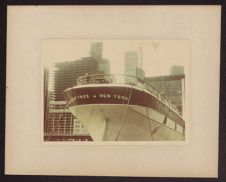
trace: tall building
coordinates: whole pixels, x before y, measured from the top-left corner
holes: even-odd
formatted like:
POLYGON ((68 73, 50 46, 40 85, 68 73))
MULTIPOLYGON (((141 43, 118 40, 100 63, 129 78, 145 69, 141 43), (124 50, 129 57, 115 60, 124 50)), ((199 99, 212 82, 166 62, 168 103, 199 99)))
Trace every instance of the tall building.
POLYGON ((110 63, 108 59, 104 59, 103 56, 103 43, 101 42, 94 42, 92 43, 91 44, 90 57, 91 57, 99 62, 99 70, 104 72, 106 74, 110 74, 110 63))
POLYGON ((104 72, 106 74, 110 74, 110 63, 108 59, 104 59, 103 56, 103 43, 101 42, 92 42, 91 47, 90 53, 90 57, 91 57, 99 62, 99 70, 104 72))
POLYGON ((103 60, 99 61, 99 70, 102 71, 106 74, 110 74, 110 63, 108 59, 101 59, 103 60))
POLYGON ((54 79, 53 87, 54 93, 53 91, 52 99, 55 101, 60 101, 64 100, 64 98, 63 91, 66 89, 76 85, 76 79, 81 76, 83 76, 87 74, 90 74, 103 73, 99 71, 99 65, 98 61, 91 57, 86 57, 76 61, 70 62, 63 62, 57 63, 55 64, 54 79))
POLYGON ((136 69, 138 66, 138 53, 135 51, 128 51, 130 52, 126 52, 125 55, 125 65, 124 70, 125 68, 125 74, 128 75, 132 76, 136 76, 136 69))
POLYGON ((91 47, 90 56, 98 61, 102 61, 103 57, 103 43, 101 42, 93 42, 92 44, 91 42, 91 47))
POLYGON ((63 91, 71 87, 76 85, 76 79, 81 76, 88 74, 99 74, 104 72, 99 70, 99 62, 91 57, 86 57, 76 61, 70 62, 61 62, 55 64, 55 68, 53 80, 53 90, 51 95, 51 99, 49 103, 48 123, 45 132, 45 140, 91 140, 86 130, 83 126, 71 113, 66 107, 66 100, 65 102, 63 91))
POLYGON ((172 66, 170 69, 169 74, 172 75, 180 75, 184 74, 184 66, 172 66))
POLYGON ((141 81, 143 81, 145 76, 144 71, 140 68, 138 66, 138 53, 135 51, 130 51, 125 53, 125 58, 124 71, 125 75, 132 76, 132 77, 126 77, 126 80, 125 78, 126 83, 132 83, 136 82, 136 79, 137 78, 140 80, 141 81), (133 77, 135 77, 136 77, 136 78, 132 78, 133 77))
POLYGON ((179 112, 183 115, 184 103, 184 97, 185 75, 183 74, 179 75, 169 75, 165 76, 147 77, 145 78, 145 82, 151 85, 167 98, 171 100, 171 102, 177 106, 179 112))

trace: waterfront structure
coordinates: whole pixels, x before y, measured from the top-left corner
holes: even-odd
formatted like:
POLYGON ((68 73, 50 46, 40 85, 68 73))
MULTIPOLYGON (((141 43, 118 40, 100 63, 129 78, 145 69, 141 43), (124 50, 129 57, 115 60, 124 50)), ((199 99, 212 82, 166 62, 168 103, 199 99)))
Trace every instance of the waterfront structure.
POLYGON ((55 63, 54 67, 53 78, 53 89, 51 93, 49 105, 48 120, 48 124, 46 124, 45 137, 46 141, 49 137, 52 140, 91 140, 91 139, 87 131, 77 119, 77 118, 72 115, 70 111, 66 108, 66 104, 63 93, 66 88, 72 87, 76 85, 76 80, 78 77, 90 74, 94 74, 103 73, 103 72, 99 70, 99 62, 91 57, 85 57, 79 60, 68 62, 63 62, 55 63))
POLYGON ((87 131, 83 126, 78 120, 78 119, 73 116, 66 106, 66 102, 64 101, 50 101, 49 105, 49 109, 48 120, 47 130, 44 137, 45 140, 53 141, 60 140, 60 141, 65 140, 74 140, 76 141, 85 140, 89 141, 92 140, 87 131))
POLYGON ((180 113, 183 115, 184 103, 185 79, 185 75, 183 74, 179 74, 181 75, 168 75, 162 76, 146 77, 145 80, 146 83, 153 86, 156 89, 168 99, 170 99, 172 103, 176 105, 180 113))
POLYGON ((66 108, 66 104, 63 92, 66 89, 71 87, 76 86, 76 79, 81 76, 95 74, 110 74, 110 63, 108 59, 103 58, 103 42, 92 42, 90 52, 90 57, 84 57, 79 60, 73 61, 55 63, 54 67, 53 78, 53 89, 51 92, 50 97, 48 117, 47 121, 45 123, 45 139, 56 140, 92 140, 87 131, 76 117, 72 115, 70 111, 66 108))

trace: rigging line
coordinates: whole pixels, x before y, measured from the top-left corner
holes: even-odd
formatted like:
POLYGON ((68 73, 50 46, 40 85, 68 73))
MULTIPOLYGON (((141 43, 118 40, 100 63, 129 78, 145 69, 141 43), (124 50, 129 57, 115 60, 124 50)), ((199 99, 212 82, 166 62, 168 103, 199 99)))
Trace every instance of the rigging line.
POLYGON ((146 107, 147 113, 147 117, 148 115, 147 119, 148 119, 147 122, 148 120, 149 131, 151 139, 153 142, 153 137, 152 128, 150 122, 149 114, 148 107, 146 107))
MULTIPOLYGON (((151 140, 153 141, 152 128, 150 122, 149 114, 148 107, 148 106, 146 106, 147 116, 147 118, 149 130, 151 140)), ((143 89, 144 95, 144 99, 145 101, 145 96, 146 96, 144 88, 143 89)))
MULTIPOLYGON (((128 90, 130 89, 127 87, 126 90, 124 97, 126 98, 128 90)), ((126 102, 127 101, 123 100, 123 104, 126 104, 126 102)), ((122 114, 126 111, 123 112, 122 110, 122 114)))
POLYGON ((125 109, 123 117, 120 128, 119 129, 118 133, 116 137, 115 141, 117 141, 119 136, 121 132, 121 130, 123 126, 125 119, 126 114, 130 100, 132 92, 132 89, 133 85, 131 85, 130 92, 130 93, 126 107, 126 109, 125 109))
MULTIPOLYGON (((126 98, 128 90, 130 89, 127 87, 126 90, 124 97, 126 98)), ((126 104, 126 102, 127 101, 123 100, 123 104, 126 104)), ((126 111, 123 112, 122 110, 122 114, 126 111)))
MULTIPOLYGON (((102 114, 104 118, 104 119, 106 122, 105 131, 105 135, 104 133, 103 140, 106 136, 106 134, 107 122, 106 117, 102 111, 102 114)), ((128 96, 127 95, 127 93, 129 89, 127 86, 126 91, 124 97, 128 96)), ((127 101, 123 100, 123 104, 127 103, 125 102, 127 101)), ((100 111, 102 110, 100 109, 99 107, 100 111)), ((123 111, 122 114, 124 113, 123 111)), ((108 119, 109 119, 109 118, 108 117, 108 119)))
MULTIPOLYGON (((57 127, 60 127, 58 126, 60 123, 60 121, 65 111, 69 106, 67 102, 66 103, 65 108, 63 110, 61 114, 58 118, 58 121, 52 132, 50 134, 48 138, 47 139, 48 142, 51 138, 57 127)), ((65 100, 66 100, 65 94, 64 96, 65 100)))
POLYGON ((56 125, 53 129, 53 131, 52 131, 47 139, 48 142, 51 138, 57 127, 59 126, 60 122, 61 119, 67 107, 67 104, 58 118, 58 121, 56 125))
MULTIPOLYGON (((128 86, 126 90, 125 97, 126 97, 128 89, 128 86)), ((125 104, 125 100, 123 100, 123 104, 125 104)))
MULTIPOLYGON (((106 117, 103 112, 102 112, 104 119, 106 122, 105 131, 105 135, 104 133, 103 139, 106 137, 106 133, 107 123, 106 117)), ((127 95, 127 93, 129 89, 127 86, 126 91, 124 97, 128 96, 127 95)), ((123 104, 125 104, 125 102, 127 101, 123 100, 123 104)), ((99 109, 101 110, 100 107, 99 109)), ((123 111, 122 114, 124 113, 123 111)))

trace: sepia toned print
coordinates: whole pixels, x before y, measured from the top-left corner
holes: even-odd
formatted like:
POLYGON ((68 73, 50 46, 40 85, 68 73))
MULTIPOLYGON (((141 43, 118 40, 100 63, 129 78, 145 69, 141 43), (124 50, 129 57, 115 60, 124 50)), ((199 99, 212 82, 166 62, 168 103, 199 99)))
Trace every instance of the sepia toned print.
POLYGON ((185 141, 186 126, 185 113, 185 98, 186 68, 188 60, 188 40, 163 40, 141 39, 47 39, 42 41, 42 49, 44 69, 44 141, 185 141))
MULTIPOLYGON (((5 153, 5 174, 22 175, 99 176, 167 177, 217 178, 218 174, 219 122, 219 102, 220 42, 221 6, 215 6, 58 6, 8 6, 7 11, 7 69, 5 153), (185 122, 185 141, 161 140, 137 141, 133 138, 123 142, 119 136, 117 141, 93 141, 86 127, 79 119, 74 116, 66 105, 65 91, 77 86, 76 81, 80 76, 79 72, 86 68, 82 66, 78 67, 78 75, 73 70, 73 63, 86 57, 91 57, 91 43, 102 43, 102 53, 103 59, 108 59, 110 66, 110 74, 116 74, 125 75, 125 52, 137 52, 138 66, 140 68, 140 44, 146 44, 145 48, 141 48, 145 79, 149 79, 149 84, 175 105, 181 114, 185 122), (182 93, 181 85, 179 73, 180 66, 184 67, 184 87, 185 98, 181 97, 182 93), (62 70, 58 64, 68 62, 67 69, 62 70), (56 98, 55 93, 61 96, 56 98)), ((97 69, 94 64, 89 64, 91 71, 97 69)), ((120 133, 124 132, 125 121, 120 133)), ((88 75, 94 74, 88 71, 88 75)), ((82 76, 86 76, 84 72, 82 76)))

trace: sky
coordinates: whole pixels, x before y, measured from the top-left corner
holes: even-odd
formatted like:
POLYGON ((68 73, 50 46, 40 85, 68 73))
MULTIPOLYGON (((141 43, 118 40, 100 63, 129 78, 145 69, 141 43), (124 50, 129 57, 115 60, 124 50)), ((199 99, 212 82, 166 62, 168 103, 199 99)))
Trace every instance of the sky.
POLYGON ((179 66, 185 66, 185 72, 188 67, 189 59, 189 40, 181 40, 159 39, 43 39, 41 42, 41 59, 43 66, 50 67, 56 62, 73 61, 85 57, 89 56, 90 52, 91 42, 103 42, 103 57, 109 60, 111 65, 110 74, 124 74, 124 67, 125 51, 137 51, 139 56, 142 52, 143 61, 143 65, 142 67, 145 72, 145 76, 153 76, 168 75, 170 67, 174 65, 179 66))

